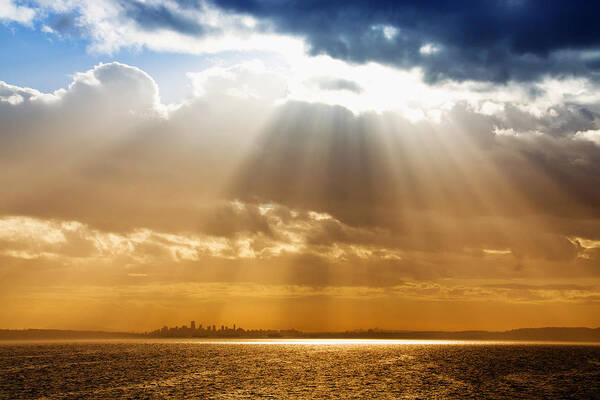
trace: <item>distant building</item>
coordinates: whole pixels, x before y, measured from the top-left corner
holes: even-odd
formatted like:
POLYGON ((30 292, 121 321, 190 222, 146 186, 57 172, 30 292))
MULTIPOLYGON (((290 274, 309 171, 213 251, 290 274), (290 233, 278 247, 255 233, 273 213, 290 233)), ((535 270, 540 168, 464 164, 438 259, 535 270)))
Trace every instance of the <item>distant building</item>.
POLYGON ((190 326, 191 329, 194 330, 196 329, 196 326, 195 321, 191 321, 190 326))

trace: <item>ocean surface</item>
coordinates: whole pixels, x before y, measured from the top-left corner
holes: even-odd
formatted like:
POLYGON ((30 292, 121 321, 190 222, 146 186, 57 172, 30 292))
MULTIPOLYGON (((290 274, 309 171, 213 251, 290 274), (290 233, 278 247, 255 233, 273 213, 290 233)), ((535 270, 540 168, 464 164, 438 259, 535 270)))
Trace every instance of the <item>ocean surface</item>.
POLYGON ((172 340, 152 341, 112 341, 0 343, 0 399, 260 399, 498 399, 600 399, 600 346, 580 344, 537 344, 425 341, 390 341, 382 340, 348 341, 315 340, 217 341, 172 340))

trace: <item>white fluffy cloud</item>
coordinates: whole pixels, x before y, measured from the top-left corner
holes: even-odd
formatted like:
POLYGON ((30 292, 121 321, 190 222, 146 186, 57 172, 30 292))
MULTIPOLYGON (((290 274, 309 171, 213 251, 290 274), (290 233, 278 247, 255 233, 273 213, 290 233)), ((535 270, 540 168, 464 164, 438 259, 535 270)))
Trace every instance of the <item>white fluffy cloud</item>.
POLYGON ((262 61, 254 60, 255 61, 246 62, 228 67, 222 67, 218 66, 206 69, 200 72, 191 72, 187 74, 192 84, 195 96, 214 95, 225 95, 243 98, 271 100, 277 100, 284 99, 288 92, 286 76, 275 71, 268 70, 262 61))
POLYGON ((595 143, 600 146, 600 130, 587 130, 585 131, 580 131, 576 132, 575 137, 577 139, 590 141, 595 143))
MULTIPOLYGON (((123 48, 139 48, 143 47, 156 51, 181 52, 195 54, 217 53, 224 51, 238 50, 242 51, 261 50, 278 51, 282 49, 298 48, 303 46, 302 42, 289 36, 276 35, 254 29, 258 22, 250 16, 224 12, 203 1, 199 2, 197 7, 183 7, 175 1, 162 1, 154 0, 139 2, 121 2, 113 0, 37 0, 33 1, 42 13, 57 13, 70 16, 73 25, 86 34, 91 41, 90 50, 94 52, 113 53, 123 48)), ((52 32, 60 34, 60 30, 50 27, 52 32)))
POLYGON ((18 4, 12 0, 0 0, 0 21, 12 22, 16 22, 27 25, 31 24, 36 15, 36 11, 32 8, 18 4))

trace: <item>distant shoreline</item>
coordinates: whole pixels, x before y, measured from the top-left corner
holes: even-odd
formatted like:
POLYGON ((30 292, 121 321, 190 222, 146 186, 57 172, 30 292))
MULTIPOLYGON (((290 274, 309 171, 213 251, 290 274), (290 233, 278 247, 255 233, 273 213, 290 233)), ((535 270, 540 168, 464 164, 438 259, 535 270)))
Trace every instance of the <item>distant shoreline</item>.
POLYGON ((223 334, 218 331, 211 334, 204 334, 196 332, 183 332, 177 336, 161 336, 154 333, 143 333, 69 330, 45 329, 32 329, 14 330, 0 329, 0 341, 55 340, 79 340, 126 339, 198 339, 202 340, 237 339, 374 339, 401 340, 455 340, 478 341, 509 341, 550 342, 600 342, 600 328, 572 328, 550 327, 548 328, 526 328, 500 332, 484 331, 387 331, 379 330, 332 332, 305 332, 293 330, 254 330, 223 334))

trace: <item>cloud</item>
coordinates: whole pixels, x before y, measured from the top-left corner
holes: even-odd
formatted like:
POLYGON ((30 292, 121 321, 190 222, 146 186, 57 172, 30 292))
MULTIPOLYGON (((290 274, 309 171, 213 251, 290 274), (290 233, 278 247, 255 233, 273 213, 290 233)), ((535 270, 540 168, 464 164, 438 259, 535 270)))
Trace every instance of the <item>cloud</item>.
MULTIPOLYGON (((77 14, 77 25, 88 30, 95 50, 110 52, 125 46, 146 46, 158 50, 183 51, 195 53, 234 49, 286 50, 291 41, 280 36, 294 36, 306 41, 311 55, 326 54, 334 58, 355 63, 377 62, 401 69, 422 68, 427 81, 431 83, 447 79, 459 81, 471 80, 492 82, 523 81, 536 81, 549 75, 559 77, 567 75, 594 77, 598 76, 600 34, 593 17, 599 11, 596 5, 586 1, 554 2, 529 1, 517 2, 505 1, 472 3, 463 1, 449 3, 440 1, 374 2, 303 2, 301 7, 294 2, 216 0, 208 2, 173 1, 127 2, 103 0, 100 6, 84 3, 50 5, 39 1, 40 6, 59 14, 77 14), (566 20, 578 22, 576 27, 565 24, 566 20), (281 46, 283 40, 288 40, 288 46, 281 46)), ((17 9, 11 2, 6 10, 17 9)))
POLYGON ((358 84, 352 81, 344 79, 333 79, 323 78, 321 79, 317 79, 317 83, 320 89, 325 90, 330 90, 334 91, 341 90, 345 90, 356 93, 356 94, 360 94, 363 90, 358 84))
POLYGON ((585 140, 593 142, 599 145, 600 145, 600 130, 586 130, 582 131, 577 131, 575 135, 575 137, 581 140, 585 140))
POLYGON ((435 329, 466 328, 478 315, 481 326, 512 327, 516 324, 589 324, 597 322, 600 246, 600 104, 598 7, 589 2, 494 1, 314 2, 151 0, 19 1, 0 1, 0 20, 7 24, 20 23, 54 35, 84 38, 90 53, 114 53, 124 49, 158 51, 198 54, 219 53, 208 68, 189 72, 190 96, 176 104, 164 104, 155 80, 141 69, 114 61, 74 74, 70 86, 50 93, 0 82, 0 301, 0 320, 16 324, 60 321, 63 317, 108 320, 128 329, 132 321, 113 312, 122 305, 125 316, 156 314, 136 324, 182 323, 167 319, 200 312, 216 321, 228 314, 276 326, 303 319, 306 327, 352 327, 385 321, 397 329, 399 309, 409 328, 435 323, 435 329))
POLYGON ((235 97, 268 100, 272 101, 285 98, 288 91, 286 78, 281 74, 266 68, 264 64, 258 60, 254 60, 227 67, 215 66, 204 70, 200 72, 191 72, 187 74, 192 84, 195 96, 212 95, 226 95, 235 97))
POLYGON ((600 31, 593 17, 599 10, 595 4, 585 1, 484 1, 475 5, 467 1, 445 2, 441 1, 369 2, 360 1, 340 2, 290 2, 218 0, 197 2, 184 0, 156 1, 131 1, 105 0, 94 2, 50 2, 38 0, 30 8, 7 1, 1 10, 6 18, 30 24, 35 12, 49 16, 46 26, 59 33, 66 31, 89 38, 93 52, 112 53, 122 48, 148 48, 153 50, 202 54, 236 50, 261 50, 287 55, 301 53, 306 49, 311 56, 325 55, 354 64, 377 63, 404 70, 421 69, 427 83, 438 83, 446 80, 492 82, 496 83, 540 81, 550 76, 557 78, 577 76, 597 80, 600 63, 600 31), (563 21, 578 21, 575 28, 563 21))
POLYGON ((185 34, 200 35, 206 34, 207 28, 198 21, 191 17, 186 16, 184 13, 178 10, 174 10, 166 5, 157 3, 150 3, 134 1, 130 2, 125 2, 121 3, 124 9, 125 16, 136 22, 142 29, 149 30, 172 29, 185 34))
POLYGON ((197 99, 172 111, 160 103, 157 86, 142 70, 116 63, 102 65, 76 76, 69 88, 49 94, 2 84, 0 111, 3 120, 2 133, 2 166, 13 171, 0 177, 1 184, 11 188, 10 195, 4 196, 1 209, 18 214, 65 218, 104 224, 114 230, 117 225, 132 227, 131 222, 138 217, 144 219, 134 223, 144 226, 188 220, 187 229, 198 224, 188 216, 197 212, 206 213, 205 204, 211 204, 238 157, 271 110, 262 103, 251 99, 241 100, 225 96, 218 103, 197 99), (157 214, 157 205, 164 210, 157 214))
MULTIPOLYGON (((513 214, 526 210, 558 215, 587 213, 596 208, 600 194, 587 183, 593 181, 598 167, 598 147, 575 139, 573 131, 560 138, 554 138, 553 125, 529 115, 545 134, 532 137, 509 137, 495 134, 495 127, 513 123, 508 116, 491 117, 477 113, 464 104, 459 104, 447 112, 439 123, 414 124, 392 113, 381 116, 366 114, 355 116, 344 108, 302 103, 290 103, 283 107, 258 140, 255 153, 250 155, 240 171, 241 175, 234 187, 235 196, 259 196, 285 204, 292 201, 298 206, 316 209, 326 208, 327 212, 357 220, 361 218, 390 221, 388 215, 377 216, 381 206, 389 208, 443 210, 446 215, 486 215, 492 205, 513 214), (569 186, 568 194, 562 190, 569 186)), ((587 116, 580 116, 584 121, 588 122, 587 116)))
MULTIPOLYGON (((309 235, 313 243, 347 242, 351 231, 340 226, 390 230, 401 239, 385 247, 418 249, 463 248, 511 249, 513 254, 558 259, 572 259, 578 250, 565 237, 595 238, 600 193, 596 184, 600 162, 600 149, 593 141, 581 140, 581 131, 596 129, 597 103, 552 105, 539 115, 501 101, 498 110, 488 115, 463 102, 439 114, 439 121, 412 122, 393 112, 355 115, 342 107, 293 101, 276 106, 272 101, 286 94, 285 80, 258 63, 212 68, 190 76, 199 96, 177 106, 162 105, 155 81, 140 69, 113 62, 76 75, 69 88, 49 94, 5 84, 0 87, 3 167, 0 183, 11 190, 0 202, 1 213, 80 221, 110 232, 146 228, 169 232, 198 231, 227 238, 243 230, 273 234, 256 205, 274 203, 291 209, 324 213, 334 218, 323 222, 323 230, 309 235), (540 228, 518 228, 524 215, 535 219, 544 214, 540 228), (240 214, 226 204, 237 199, 254 206, 240 214)), ((372 244, 385 239, 361 232, 362 240, 372 244)))
POLYGON ((36 13, 35 9, 29 7, 25 5, 20 5, 19 3, 12 0, 0 0, 0 21, 5 22, 16 22, 21 24, 30 25, 35 17, 36 13))
POLYGON ((276 31, 295 34, 306 38, 313 54, 327 54, 340 59, 361 63, 373 61, 394 65, 400 68, 422 67, 427 80, 433 82, 445 79, 503 82, 510 80, 526 81, 538 79, 547 74, 597 75, 599 35, 593 16, 599 11, 597 5, 584 1, 565 2, 555 1, 551 2, 533 1, 514 2, 506 1, 472 3, 468 1, 445 2, 441 1, 371 2, 358 1, 344 2, 302 2, 301 6, 293 2, 214 0, 215 4, 229 11, 249 14, 256 18, 268 21, 276 31), (568 21, 578 21, 576 29, 563 22, 568 21))
POLYGON ((50 31, 60 35, 68 34, 90 40, 89 51, 96 53, 114 53, 123 48, 134 49, 146 48, 155 51, 166 51, 182 53, 201 54, 240 50, 258 50, 297 49, 301 47, 300 41, 283 35, 270 33, 256 27, 257 21, 250 16, 224 12, 208 2, 144 1, 99 0, 95 1, 57 1, 37 0, 30 3, 45 19, 45 24, 41 26, 46 32, 50 31))
MULTIPOLYGON (((111 62, 74 75, 72 85, 52 93, 0 83, 0 180, 0 265, 4 285, 25 292, 39 290, 41 297, 52 295, 48 285, 107 285, 126 291, 133 285, 204 283, 229 285, 234 292, 241 284, 263 285, 277 291, 287 284, 310 292, 308 303, 321 296, 351 302, 358 295, 395 305, 392 300, 432 302, 492 300, 513 310, 509 304, 592 304, 598 272, 600 232, 600 146, 591 139, 598 128, 598 101, 547 96, 537 109, 486 96, 477 102, 457 101, 434 117, 411 121, 398 112, 356 114, 341 106, 285 100, 286 81, 257 63, 211 69, 190 76, 198 94, 177 105, 163 105, 156 82, 141 69, 111 62)), ((173 307, 166 293, 156 289, 161 307, 173 307)), ((131 290, 131 297, 147 301, 147 295, 131 290)))

